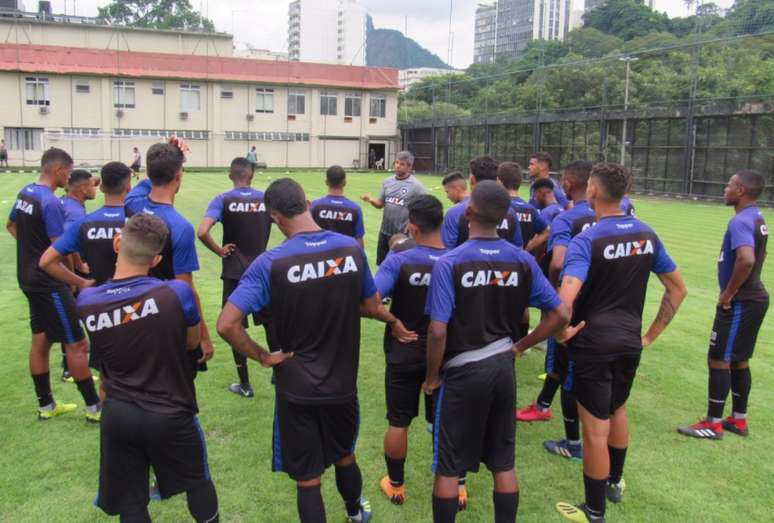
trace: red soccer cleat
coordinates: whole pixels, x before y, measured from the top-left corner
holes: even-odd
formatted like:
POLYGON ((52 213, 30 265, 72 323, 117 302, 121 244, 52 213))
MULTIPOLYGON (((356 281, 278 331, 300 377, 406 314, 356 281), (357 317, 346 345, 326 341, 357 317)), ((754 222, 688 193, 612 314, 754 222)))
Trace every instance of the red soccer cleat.
POLYGON ((722 422, 712 423, 704 419, 692 425, 678 428, 678 432, 684 435, 700 439, 706 439, 719 440, 723 438, 723 426, 722 422))
POLYGON ((517 409, 516 416, 517 421, 525 422, 548 421, 552 419, 552 414, 550 409, 542 410, 542 412, 534 402, 527 407, 522 409, 517 409))
POLYGON ((741 436, 746 437, 749 435, 749 432, 747 424, 747 419, 734 418, 733 416, 728 416, 722 423, 723 428, 728 431, 741 436))

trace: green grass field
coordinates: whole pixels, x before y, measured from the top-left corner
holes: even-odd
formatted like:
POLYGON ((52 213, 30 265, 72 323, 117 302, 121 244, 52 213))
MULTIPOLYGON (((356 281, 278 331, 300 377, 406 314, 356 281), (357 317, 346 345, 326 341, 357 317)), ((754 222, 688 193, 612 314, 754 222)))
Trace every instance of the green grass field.
MULTIPOLYGON (((732 210, 718 205, 634 197, 638 215, 656 229, 685 276, 690 294, 673 323, 659 341, 645 352, 630 403, 632 438, 625 475, 628 487, 623 504, 608 507, 608 520, 625 522, 772 521, 774 413, 774 322, 770 314, 759 337, 757 354, 752 364, 751 437, 743 439, 730 434, 721 442, 690 440, 675 433, 675 426, 695 421, 705 411, 706 352, 718 289, 715 268, 723 232, 732 210)), ((17 522, 60 521, 103 521, 108 518, 91 504, 96 494, 98 467, 98 427, 88 426, 80 413, 44 423, 36 421, 36 403, 27 363, 29 336, 27 304, 16 283, 14 245, 10 235, 1 234, 0 249, 0 330, 4 338, 0 373, 0 521, 17 522)), ((236 378, 229 347, 217 338, 215 360, 197 382, 201 421, 207 436, 211 471, 218 490, 222 522, 283 522, 296 520, 295 486, 288 477, 270 472, 274 393, 269 383, 270 373, 256 364, 251 367, 255 399, 239 399, 225 389, 236 378)), ((420 421, 411 429, 407 477, 408 500, 402 508, 391 505, 380 493, 377 483, 385 472, 381 438, 385 429, 383 380, 382 325, 364 319, 359 387, 362 421, 357 453, 364 479, 364 495, 371 500, 376 522, 431 522, 431 438, 420 421)), ((581 465, 544 453, 541 441, 563 434, 558 398, 553 422, 518 427, 517 465, 521 486, 520 522, 560 522, 553 506, 558 500, 579 501, 583 498, 581 465)), ((230 187, 226 175, 187 173, 177 206, 196 227, 211 197, 230 187)), ((195 277, 208 323, 213 332, 221 301, 220 261, 199 245, 201 271, 195 277)), ((459 522, 491 521, 491 477, 485 470, 469 478, 470 509, 458 517, 459 522)), ((543 367, 543 352, 531 352, 517 362, 519 407, 532 401, 541 386, 536 377, 543 367)), ((156 522, 189 522, 184 495, 170 500, 151 504, 150 511, 156 522)), ((18 189, 33 179, 31 175, 0 174, 0 211, 7 216, 18 189)), ((354 198, 367 191, 377 195, 383 174, 351 174, 347 191, 354 198)), ((324 478, 323 491, 330 521, 345 520, 331 471, 324 478)), ((323 174, 318 171, 293 174, 304 186, 310 199, 324 194, 323 174)), ((365 209, 367 253, 374 258, 380 214, 369 206, 365 209)), ((83 404, 76 387, 53 380, 56 399, 83 404)), ((646 308, 646 322, 654 316, 660 299, 660 286, 654 277, 646 308)), ((255 185, 263 190, 279 172, 256 174, 255 185)), ((422 177, 423 183, 443 200, 438 178, 422 177)), ((765 284, 774 290, 774 272, 770 263, 764 270, 765 284)), ((57 378, 60 356, 54 353, 52 377, 57 378)), ((271 244, 281 240, 275 228, 271 244)), ((768 223, 774 223, 774 213, 767 211, 768 223)), ((250 328, 261 339, 262 329, 250 328)))

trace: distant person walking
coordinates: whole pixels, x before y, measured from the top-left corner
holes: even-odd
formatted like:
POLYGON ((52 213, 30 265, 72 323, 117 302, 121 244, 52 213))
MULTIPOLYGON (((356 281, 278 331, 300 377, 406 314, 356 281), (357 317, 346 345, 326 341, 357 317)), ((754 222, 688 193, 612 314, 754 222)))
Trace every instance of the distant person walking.
POLYGON ((0 167, 4 166, 8 168, 8 151, 5 142, 4 138, 3 140, 0 140, 0 167))
POLYGON ((141 168, 142 156, 138 148, 134 146, 133 151, 133 159, 132 163, 130 167, 132 170, 134 177, 139 179, 139 175, 141 168))
POLYGON ((249 152, 247 153, 246 158, 251 165, 253 170, 254 172, 256 167, 257 161, 257 156, 256 147, 252 146, 249 152))

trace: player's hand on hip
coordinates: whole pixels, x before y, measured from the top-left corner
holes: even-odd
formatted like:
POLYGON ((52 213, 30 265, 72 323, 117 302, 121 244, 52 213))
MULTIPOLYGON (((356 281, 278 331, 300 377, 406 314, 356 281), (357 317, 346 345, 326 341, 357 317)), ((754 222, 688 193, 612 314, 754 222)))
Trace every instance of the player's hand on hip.
POLYGON ((213 358, 214 352, 214 346, 211 340, 207 339, 203 339, 200 341, 200 345, 203 355, 198 361, 198 363, 204 363, 208 361, 213 358))
POLYGON ((233 243, 229 243, 222 246, 221 251, 221 256, 222 258, 226 258, 230 256, 234 251, 236 249, 236 245, 233 243))
POLYGON ((513 344, 511 350, 512 353, 514 357, 520 357, 526 352, 527 348, 519 348, 518 344, 513 344))
POLYGON ((287 360, 293 358, 294 353, 285 353, 281 351, 277 351, 273 352, 267 352, 263 353, 261 358, 260 363, 263 367, 268 368, 276 366, 281 364, 287 360))
POLYGON ((563 330, 559 332, 556 336, 557 341, 561 343, 565 343, 572 338, 580 331, 586 326, 585 321, 582 321, 574 326, 568 326, 563 330))
POLYGON ((727 310, 731 309, 732 305, 731 304, 732 297, 729 297, 724 294, 726 293, 721 293, 718 300, 718 305, 725 310, 727 310))
POLYGON ((422 387, 424 393, 428 395, 432 395, 440 386, 441 382, 439 378, 435 378, 431 379, 427 379, 423 382, 422 387))
POLYGON ((403 324, 400 320, 396 320, 391 326, 391 331, 394 337, 398 339, 402 343, 408 343, 418 340, 418 334, 413 331, 409 331, 403 324))

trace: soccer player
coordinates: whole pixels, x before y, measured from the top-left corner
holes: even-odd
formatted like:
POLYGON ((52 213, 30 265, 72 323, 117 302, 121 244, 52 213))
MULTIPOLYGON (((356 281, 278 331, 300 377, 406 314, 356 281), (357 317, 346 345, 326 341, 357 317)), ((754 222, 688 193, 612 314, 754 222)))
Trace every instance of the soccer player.
MULTIPOLYGON (((230 164, 229 177, 234 185, 233 189, 217 196, 210 202, 198 230, 198 238, 207 248, 223 260, 221 278, 223 282, 222 303, 224 306, 229 295, 235 290, 241 277, 253 261, 266 250, 270 234, 272 222, 264 203, 264 193, 251 187, 254 171, 250 162, 244 158, 235 158, 230 164), (223 227, 223 238, 222 245, 218 245, 209 233, 217 222, 221 222, 223 227)), ((239 381, 228 386, 231 392, 242 397, 250 398, 255 395, 250 383, 246 357, 232 348, 239 381)), ((254 314, 253 320, 256 325, 263 323, 270 347, 274 348, 276 344, 270 322, 254 314)))
POLYGON ((751 376, 749 361, 753 354, 757 336, 769 306, 769 295, 760 278, 765 257, 768 237, 767 225, 756 203, 764 188, 764 177, 755 171, 741 171, 731 177, 724 191, 724 204, 734 207, 735 215, 729 222, 723 241, 718 264, 718 278, 721 291, 718 299, 708 352, 709 374, 707 417, 695 424, 677 429, 684 435, 705 439, 722 439, 724 430, 746 437, 749 432, 747 421, 747 405, 751 387, 751 376), (732 393, 732 414, 723 421, 722 417, 729 389, 732 393))
MULTIPOLYGON (((447 248, 452 249, 464 243, 469 238, 469 224, 466 211, 471 197, 466 197, 448 210, 444 219, 442 231, 442 239, 447 248)), ((485 181, 496 181, 498 164, 491 156, 481 156, 473 159, 469 162, 471 187, 475 188, 476 184, 485 181)), ((510 208, 497 228, 499 236, 519 247, 523 246, 521 231, 516 213, 510 208)))
POLYGON ((128 217, 141 213, 156 215, 164 221, 170 231, 161 254, 161 261, 150 269, 150 275, 163 280, 179 279, 188 284, 193 290, 201 319, 201 353, 195 352, 201 370, 205 370, 206 361, 212 358, 214 349, 201 309, 201 305, 193 280, 193 273, 200 268, 195 247, 195 233, 193 227, 174 207, 175 197, 182 184, 183 166, 188 148, 184 141, 172 136, 167 143, 154 144, 148 149, 146 157, 146 171, 147 177, 134 187, 125 200, 125 212, 128 217))
POLYGON ((142 156, 138 148, 133 146, 133 159, 132 163, 130 167, 132 171, 134 177, 139 178, 139 174, 141 170, 141 166, 142 156))
POLYGON ((560 291, 562 302, 573 312, 571 326, 560 338, 567 343, 573 365, 572 391, 577 401, 583 427, 585 504, 578 506, 560 502, 555 508, 567 519, 577 522, 604 522, 606 498, 613 502, 620 502, 625 486, 622 475, 629 439, 626 403, 630 393, 643 349, 653 343, 670 322, 686 295, 683 279, 655 232, 644 223, 631 216, 624 215, 620 208, 620 202, 625 193, 629 175, 623 167, 615 164, 598 164, 592 169, 587 198, 598 218, 598 225, 581 233, 572 240, 566 254, 560 291), (650 272, 656 273, 665 289, 659 311, 646 333, 642 336, 642 315, 650 272))
POLYGON ((427 347, 427 373, 423 387, 426 393, 436 395, 433 469, 435 476, 432 505, 434 522, 439 523, 454 522, 458 508, 458 477, 469 471, 477 471, 482 461, 494 477, 493 499, 496 522, 515 522, 518 505, 518 486, 515 470, 515 420, 513 414, 516 392, 513 358, 561 327, 568 317, 555 291, 543 275, 532 256, 499 237, 497 227, 505 218, 511 203, 508 192, 494 181, 486 180, 476 183, 465 213, 470 224, 470 237, 464 244, 440 258, 433 268, 426 309, 430 318, 427 347), (548 311, 544 319, 534 331, 514 344, 523 312, 528 305, 548 311))
POLYGON ((335 465, 337 487, 345 503, 348 522, 365 522, 371 518, 370 504, 361 497, 362 477, 354 453, 359 421, 359 411, 356 386, 359 358, 361 312, 391 325, 393 335, 405 343, 417 340, 416 334, 407 331, 400 321, 381 306, 364 252, 353 238, 318 228, 308 208, 304 191, 295 180, 284 178, 272 182, 265 194, 265 202, 274 222, 288 239, 282 244, 258 257, 246 272, 218 318, 218 333, 234 348, 265 366, 276 366, 276 404, 273 444, 273 471, 285 471, 297 484, 297 505, 302 523, 326 521, 320 486, 321 475, 331 464, 335 465), (248 336, 242 322, 245 316, 268 308, 274 321, 282 352, 268 353, 248 336))
POLYGON ((545 152, 541 152, 530 156, 528 168, 532 178, 533 184, 530 188, 530 198, 529 203, 534 206, 540 208, 534 194, 534 184, 537 180, 544 179, 550 179, 554 184, 554 194, 557 201, 562 208, 566 209, 568 204, 568 200, 563 190, 563 186, 554 178, 550 176, 550 170, 552 166, 552 159, 551 155, 545 152))
MULTIPOLYGON (((404 469, 408 448, 408 430, 412 420, 419 414, 419 402, 426 373, 426 351, 428 319, 424 309, 434 263, 446 250, 441 239, 440 230, 443 219, 443 207, 440 201, 432 195, 422 195, 409 205, 409 232, 416 243, 415 247, 392 254, 386 258, 375 277, 375 283, 381 298, 392 297, 391 312, 409 329, 418 334, 418 340, 405 344, 394 338, 389 327, 385 328, 384 347, 386 358, 385 383, 385 394, 389 427, 384 437, 384 452, 388 475, 382 478, 380 486, 385 495, 396 505, 405 502, 404 469)), ((425 396, 426 420, 430 425, 433 421, 430 397, 425 396)))
POLYGON ((200 316, 193 291, 186 283, 176 280, 163 281, 147 276, 150 268, 158 263, 169 232, 164 221, 155 216, 141 213, 128 220, 121 233, 113 239, 118 256, 114 279, 101 286, 90 288, 80 294, 77 304, 79 316, 89 333, 92 350, 99 353, 104 386, 107 392, 101 429, 99 491, 96 503, 108 515, 119 515, 122 522, 150 522, 148 481, 150 466, 154 470, 162 499, 186 492, 189 510, 196 522, 217 522, 219 518, 216 490, 210 476, 203 432, 196 415, 198 411, 192 371, 186 353, 198 347, 200 339, 200 316))
POLYGON ((520 198, 518 193, 523 177, 521 168, 516 162, 504 162, 499 164, 497 171, 497 179, 508 191, 511 197, 512 207, 517 217, 521 227, 521 232, 524 249, 533 254, 540 252, 547 242, 549 231, 547 223, 540 213, 537 208, 520 198))
MULTIPOLYGON (((92 422, 100 422, 100 403, 87 362, 87 344, 76 314, 75 297, 65 283, 50 275, 39 267, 40 257, 56 239, 63 234, 64 212, 62 203, 54 194, 55 189, 65 187, 73 166, 73 160, 66 151, 56 148, 51 148, 44 152, 41 159, 41 169, 38 181, 25 186, 19 193, 9 216, 6 228, 17 241, 17 277, 19 285, 29 303, 32 337, 29 360, 31 374, 39 404, 38 419, 45 420, 76 410, 77 404, 55 403, 51 390, 49 364, 51 343, 61 342, 65 344, 69 368, 86 405, 86 420, 92 422)), ((94 282, 81 279, 81 286, 86 287, 94 282)))
MULTIPOLYGON (((573 207, 560 213, 551 223, 551 230, 546 253, 542 262, 544 268, 548 267, 549 280, 557 287, 566 252, 572 238, 596 223, 596 216, 586 200, 587 187, 592 166, 590 162, 578 160, 570 163, 564 168, 563 181, 564 189, 573 202, 573 207)), ((556 392, 563 384, 571 383, 572 364, 565 346, 552 337, 548 339, 545 363, 546 376, 542 389, 534 403, 516 412, 517 420, 524 422, 547 421, 552 418, 550 407, 556 392)), ((582 446, 576 401, 567 387, 561 387, 560 395, 565 431, 565 439, 544 441, 544 447, 548 452, 564 457, 578 460, 582 459, 582 446)))
POLYGON ((462 173, 458 171, 455 171, 445 176, 442 180, 442 185, 449 201, 450 201, 454 204, 457 204, 470 197, 467 183, 462 173))
POLYGON ((321 228, 337 232, 355 238, 360 246, 364 248, 364 228, 362 210, 358 205, 344 196, 344 188, 346 184, 346 173, 341 166, 333 165, 326 172, 326 184, 329 189, 328 195, 313 201, 311 210, 314 220, 321 228))
POLYGON ((534 192, 534 199, 536 200, 539 211, 544 220, 550 225, 553 220, 563 209, 557 202, 554 193, 554 184, 552 180, 548 179, 539 179, 532 184, 532 188, 534 192))
POLYGON ((397 154, 394 165, 395 175, 383 182, 379 198, 374 200, 369 193, 362 195, 361 200, 370 203, 375 209, 384 209, 381 227, 378 239, 376 264, 380 265, 389 252, 389 239, 396 233, 405 233, 408 222, 408 206, 415 198, 426 193, 424 186, 412 175, 412 171, 414 160, 413 154, 408 151, 402 151, 397 154))
MULTIPOLYGON (((105 201, 102 207, 78 220, 51 246, 41 255, 40 266, 52 276, 57 277, 54 273, 62 269, 53 268, 61 263, 66 256, 78 252, 89 266, 91 279, 98 285, 102 285, 113 277, 117 255, 113 248, 113 238, 118 235, 125 221, 124 200, 131 187, 132 170, 121 162, 109 162, 102 167, 100 189, 105 194, 105 201)), ((65 276, 64 282, 74 287, 84 287, 84 283, 79 280, 79 276, 68 270, 65 276)))

